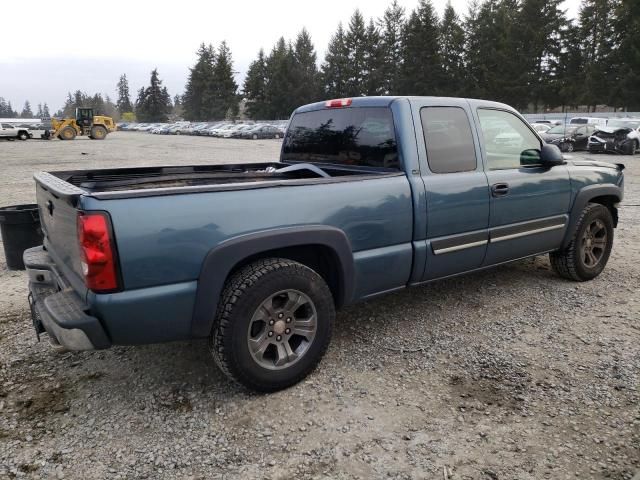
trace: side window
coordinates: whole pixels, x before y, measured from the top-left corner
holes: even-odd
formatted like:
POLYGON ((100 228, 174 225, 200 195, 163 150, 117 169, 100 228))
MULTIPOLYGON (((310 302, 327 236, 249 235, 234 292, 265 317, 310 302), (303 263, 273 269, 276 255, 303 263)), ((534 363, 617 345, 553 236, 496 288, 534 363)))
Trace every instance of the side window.
POLYGON ((507 111, 487 109, 478 109, 478 113, 485 151, 487 157, 488 167, 491 170, 519 168, 523 166, 539 164, 539 152, 541 145, 539 140, 523 121, 513 114, 507 111))
POLYGON ((470 124, 466 112, 460 107, 423 107, 421 111, 421 119, 429 167, 432 172, 440 174, 471 171, 475 170, 477 164, 470 124))

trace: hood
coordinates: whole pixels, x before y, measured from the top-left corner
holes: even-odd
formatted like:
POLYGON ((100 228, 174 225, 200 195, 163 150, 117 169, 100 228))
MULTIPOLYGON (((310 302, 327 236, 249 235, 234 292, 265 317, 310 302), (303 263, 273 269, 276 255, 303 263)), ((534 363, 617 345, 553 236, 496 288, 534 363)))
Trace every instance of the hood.
POLYGON ((627 133, 631 132, 632 129, 627 127, 617 127, 601 126, 603 127, 598 127, 598 128, 594 133, 594 135, 596 135, 600 132, 612 134, 613 133, 627 133))

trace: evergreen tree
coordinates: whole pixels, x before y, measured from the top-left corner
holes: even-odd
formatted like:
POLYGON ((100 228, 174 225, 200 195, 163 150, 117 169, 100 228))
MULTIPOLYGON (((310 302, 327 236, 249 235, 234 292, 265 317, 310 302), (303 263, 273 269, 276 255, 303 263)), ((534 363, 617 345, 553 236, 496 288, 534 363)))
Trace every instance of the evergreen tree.
POLYGON ((614 55, 615 77, 617 81, 618 90, 613 94, 612 101, 613 106, 623 106, 629 111, 640 111, 640 3, 636 0, 621 0, 617 6, 614 24, 614 34, 616 49, 614 55))
POLYGON ((522 71, 522 57, 518 50, 514 32, 517 28, 516 17, 518 13, 517 0, 488 0, 479 6, 472 4, 467 22, 467 34, 465 68, 468 74, 466 91, 470 92, 470 96, 500 101, 522 109, 527 107, 526 96, 523 92, 526 88, 517 74, 522 71))
POLYGON ((36 118, 42 118, 43 114, 42 105, 41 103, 38 103, 37 107, 36 118))
POLYGON ((443 90, 443 80, 442 63, 439 50, 439 20, 430 0, 420 0, 417 8, 412 12, 406 25, 403 37, 403 60, 401 68, 401 93, 407 95, 437 95, 443 90))
POLYGON ((348 59, 346 66, 346 90, 345 94, 349 97, 366 95, 365 77, 366 73, 367 41, 366 29, 363 16, 359 10, 356 10, 350 20, 348 29, 345 36, 345 43, 347 51, 348 59))
POLYGON ((293 51, 294 61, 294 69, 295 83, 293 93, 294 102, 298 105, 308 104, 321 99, 321 86, 319 74, 316 61, 317 59, 315 49, 309 33, 303 28, 296 38, 293 51))
POLYGON ((364 79, 363 86, 364 94, 371 96, 382 95, 386 93, 383 80, 384 78, 384 51, 381 45, 381 35, 373 20, 371 18, 366 28, 365 39, 364 79))
POLYGON ((445 8, 440 28, 440 57, 442 60, 442 71, 444 80, 442 94, 450 96, 464 96, 464 87, 463 82, 465 77, 464 50, 465 35, 460 19, 449 1, 445 8))
POLYGON ((581 101, 595 110, 596 105, 608 103, 614 73, 613 61, 614 61, 615 20, 612 14, 616 9, 617 0, 583 0, 579 14, 579 26, 580 38, 583 49, 584 85, 582 90, 581 101))
POLYGON ((330 98, 338 98, 347 96, 349 52, 346 43, 345 33, 341 22, 339 23, 337 31, 333 36, 330 41, 322 68, 322 73, 325 95, 330 98))
POLYGON ((215 56, 215 63, 213 71, 213 83, 211 89, 213 107, 211 113, 213 119, 236 118, 238 110, 237 85, 234 78, 233 65, 231 52, 225 41, 222 41, 215 56))
POLYGON ((10 102, 8 102, 2 97, 0 97, 0 118, 14 118, 14 113, 10 102))
POLYGON ((34 117, 29 100, 25 101, 24 106, 20 115, 21 118, 32 118, 34 117))
POLYGON ((403 33, 405 21, 404 15, 405 15, 404 9, 398 4, 397 0, 393 0, 392 4, 385 11, 383 17, 379 21, 379 25, 381 30, 380 47, 382 60, 381 75, 381 89, 383 94, 394 95, 399 93, 399 83, 400 79, 399 74, 402 64, 403 54, 403 33))
POLYGON ((43 112, 42 117, 45 118, 50 118, 51 115, 50 114, 49 108, 47 103, 45 101, 43 108, 43 112))
POLYGON ((568 22, 564 12, 560 9, 562 0, 523 0, 517 18, 516 38, 517 50, 521 63, 517 71, 515 80, 523 87, 522 94, 533 106, 533 111, 537 112, 541 102, 545 104, 552 100, 554 93, 555 79, 558 74, 558 64, 562 49, 562 42, 563 28, 568 22))
POLYGON ((203 42, 197 52, 197 59, 196 63, 190 70, 184 95, 183 102, 184 115, 187 120, 209 120, 215 118, 214 81, 215 55, 215 50, 212 45, 206 46, 203 42))
POLYGON ((126 74, 122 74, 118 82, 117 87, 117 91, 118 95, 116 105, 117 109, 120 114, 127 112, 133 112, 133 107, 131 101, 128 82, 126 74))
POLYGON ((276 119, 281 119, 288 118, 293 110, 298 106, 295 99, 291 94, 297 86, 296 81, 294 51, 292 45, 286 43, 282 36, 275 45, 266 61, 266 75, 265 102, 267 106, 267 114, 269 118, 276 119))
POLYGON ((140 90, 136 104, 136 115, 139 120, 143 122, 166 122, 168 119, 168 115, 171 111, 171 98, 166 88, 162 86, 162 82, 159 78, 157 68, 151 72, 150 82, 149 86, 140 90))
POLYGON ((176 118, 183 118, 184 116, 183 98, 181 95, 177 94, 174 96, 173 103, 173 107, 172 116, 176 118))
POLYGON ((243 90, 244 95, 247 100, 247 113, 250 118, 255 119, 264 119, 268 118, 268 111, 269 107, 266 102, 267 67, 263 48, 259 50, 257 59, 250 64, 244 83, 243 90))
POLYGON ((561 49, 556 76, 550 87, 551 91, 555 93, 548 101, 548 105, 561 106, 564 112, 566 106, 577 107, 584 81, 582 49, 581 43, 579 39, 579 29, 575 24, 571 24, 565 29, 561 39, 561 49))

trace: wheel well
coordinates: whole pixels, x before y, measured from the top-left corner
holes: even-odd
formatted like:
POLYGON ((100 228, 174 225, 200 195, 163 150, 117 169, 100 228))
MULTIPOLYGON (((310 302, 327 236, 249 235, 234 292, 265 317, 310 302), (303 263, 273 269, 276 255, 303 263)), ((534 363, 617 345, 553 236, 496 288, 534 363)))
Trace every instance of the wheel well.
POLYGON ((327 284, 331 292, 337 307, 341 306, 344 302, 343 287, 343 280, 341 277, 341 270, 338 257, 332 249, 323 245, 301 245, 269 250, 252 255, 237 263, 229 274, 228 278, 239 269, 259 259, 275 257, 284 258, 298 262, 310 268, 320 275, 327 284))
POLYGON ((590 203, 595 203, 600 204, 608 208, 612 216, 614 223, 614 227, 617 227, 618 221, 618 212, 616 206, 615 206, 619 201, 617 197, 612 195, 607 195, 603 196, 599 196, 589 200, 590 203))

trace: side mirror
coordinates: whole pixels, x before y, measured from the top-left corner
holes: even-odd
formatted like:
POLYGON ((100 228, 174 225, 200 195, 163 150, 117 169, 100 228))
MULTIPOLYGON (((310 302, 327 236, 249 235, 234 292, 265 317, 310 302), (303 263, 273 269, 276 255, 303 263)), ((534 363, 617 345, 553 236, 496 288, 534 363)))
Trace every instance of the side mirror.
POLYGON ((565 163, 563 156, 558 146, 549 144, 543 144, 540 151, 540 160, 542 164, 546 166, 550 166, 561 165, 565 163))

